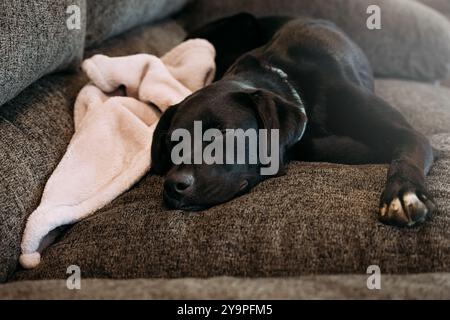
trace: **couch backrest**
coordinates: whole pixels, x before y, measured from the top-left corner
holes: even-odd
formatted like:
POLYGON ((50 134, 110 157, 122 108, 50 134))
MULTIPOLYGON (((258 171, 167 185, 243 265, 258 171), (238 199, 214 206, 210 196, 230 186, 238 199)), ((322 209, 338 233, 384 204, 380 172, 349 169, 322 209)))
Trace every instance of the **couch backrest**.
MULTIPOLYGON (((261 16, 282 14, 292 16, 309 16, 317 18, 331 20, 347 33, 365 52, 372 64, 376 76, 431 81, 441 79, 447 76, 450 66, 450 22, 438 12, 417 1, 411 0, 264 0, 194 0, 181 16, 180 20, 186 28, 190 30, 215 19, 245 11, 261 16), (369 29, 367 21, 371 25, 372 19, 379 9, 381 20, 380 29, 369 29)), ((449 0, 422 0, 426 2, 444 2, 449 0)))
POLYGON ((165 18, 181 9, 188 0, 38 0, 33 1, 0 1, 0 106, 15 97, 24 89, 43 76, 56 71, 67 70, 76 70, 82 61, 85 47, 92 47, 109 38, 124 32, 136 26, 165 18))

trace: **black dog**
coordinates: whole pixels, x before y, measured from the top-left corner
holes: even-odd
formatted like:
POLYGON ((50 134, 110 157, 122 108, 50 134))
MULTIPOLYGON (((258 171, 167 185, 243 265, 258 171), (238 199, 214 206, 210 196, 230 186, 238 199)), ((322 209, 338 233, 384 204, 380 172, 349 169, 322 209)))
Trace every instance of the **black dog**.
POLYGON ((227 201, 247 191, 266 177, 260 175, 259 165, 173 165, 170 157, 173 144, 170 137, 174 129, 183 128, 192 131, 194 121, 202 121, 205 128, 279 129, 281 163, 286 164, 289 160, 318 161, 348 164, 391 163, 387 184, 380 201, 380 218, 383 222, 403 226, 410 226, 423 221, 436 207, 425 186, 425 177, 434 161, 433 150, 426 138, 414 130, 395 109, 374 94, 372 70, 363 52, 346 35, 330 22, 300 18, 272 17, 257 19, 248 14, 240 14, 208 25, 190 35, 190 38, 206 38, 217 48, 217 81, 189 97, 183 102, 168 109, 162 117, 155 131, 152 150, 153 172, 162 175, 167 174, 164 186, 164 198, 167 205, 174 208, 189 210, 198 210, 227 201))

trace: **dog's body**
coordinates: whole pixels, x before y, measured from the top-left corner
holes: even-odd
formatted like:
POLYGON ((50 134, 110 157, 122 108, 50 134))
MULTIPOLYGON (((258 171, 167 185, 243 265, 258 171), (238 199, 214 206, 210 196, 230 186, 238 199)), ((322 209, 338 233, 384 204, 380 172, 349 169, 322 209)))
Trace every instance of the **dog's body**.
POLYGON ((200 119, 206 127, 229 128, 263 128, 280 130, 280 154, 282 163, 292 160, 319 161, 347 164, 391 163, 386 188, 381 198, 380 217, 383 222, 404 226, 410 226, 422 221, 436 208, 425 187, 425 177, 433 162, 433 150, 427 139, 417 132, 388 104, 374 95, 373 77, 370 65, 361 50, 342 32, 329 22, 315 20, 278 17, 256 19, 246 13, 215 22, 193 33, 190 37, 205 38, 214 44, 217 50, 217 82, 201 90, 178 105, 172 107, 164 114, 155 132, 153 149, 154 171, 160 174, 168 173, 165 185, 165 200, 172 207, 195 210, 226 201, 248 190, 263 179, 254 166, 210 166, 204 165, 172 166, 169 157, 168 135, 176 128, 192 129, 192 122, 200 119))

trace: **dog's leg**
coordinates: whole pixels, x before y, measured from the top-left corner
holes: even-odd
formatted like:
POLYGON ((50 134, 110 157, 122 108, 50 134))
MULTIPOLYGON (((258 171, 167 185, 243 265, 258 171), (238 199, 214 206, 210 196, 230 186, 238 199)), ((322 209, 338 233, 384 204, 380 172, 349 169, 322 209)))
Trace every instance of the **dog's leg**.
POLYGON ((426 188, 425 179, 434 161, 433 150, 427 138, 414 130, 407 122, 400 113, 383 100, 351 84, 339 84, 328 88, 326 93, 328 103, 327 107, 328 125, 332 132, 341 135, 350 137, 363 143, 368 146, 378 155, 379 159, 391 163, 388 175, 386 187, 381 197, 380 208, 380 220, 386 223, 401 226, 411 226, 424 221, 428 214, 432 213, 437 208, 426 188))

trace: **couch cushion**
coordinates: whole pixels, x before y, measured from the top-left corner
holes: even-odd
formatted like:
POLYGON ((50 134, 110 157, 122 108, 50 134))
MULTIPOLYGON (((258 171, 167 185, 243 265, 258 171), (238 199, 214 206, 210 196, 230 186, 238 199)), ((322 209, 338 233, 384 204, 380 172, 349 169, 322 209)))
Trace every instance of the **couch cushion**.
POLYGON ((364 50, 372 64, 377 76, 426 80, 439 79, 445 77, 450 66, 450 23, 442 15, 418 2, 407 0, 360 0, 356 1, 342 0, 300 0, 296 1, 288 0, 196 0, 181 18, 187 28, 194 28, 200 25, 218 18, 244 11, 248 11, 257 15, 272 15, 276 14, 293 15, 304 15, 333 21, 347 33, 364 50), (369 16, 366 12, 369 5, 379 5, 381 9, 381 18, 382 26, 381 30, 369 30, 365 24, 369 16))
POLYGON ((143 279, 129 280, 81 279, 81 290, 68 290, 65 280, 30 281, 9 283, 4 285, 0 285, 0 299, 166 299, 196 299, 212 299, 217 300, 232 299, 243 300, 262 299, 266 300, 279 299, 450 299, 450 274, 440 273, 434 274, 397 275, 382 275, 381 282, 381 290, 368 290, 367 285, 368 275, 334 275, 306 276, 299 278, 267 278, 247 279, 225 277, 206 279, 143 279))
MULTIPOLYGON (((4 281, 11 272, 16 268, 20 247, 20 241, 26 218, 39 204, 45 183, 63 155, 73 133, 73 105, 78 92, 87 81, 82 74, 58 74, 45 77, 31 86, 16 98, 9 102, 0 109, 0 174, 0 242, 0 282, 4 281)), ((111 55, 126 55, 141 52, 148 52, 158 54, 163 54, 181 41, 185 35, 184 31, 174 22, 164 22, 151 27, 140 28, 127 35, 108 41, 105 46, 94 51, 90 51, 90 55, 99 52, 111 55)))
POLYGON ((432 8, 449 18, 450 18, 450 1, 446 0, 416 0, 414 1, 419 1, 424 4, 432 8))
POLYGON ((403 114, 408 121, 420 132, 426 135, 431 135, 441 133, 450 133, 450 89, 446 87, 434 86, 422 83, 410 81, 392 80, 376 80, 375 86, 377 94, 383 98, 403 114))
POLYGON ((164 19, 182 8, 188 0, 87 0, 87 25, 86 46, 89 47, 100 43, 104 40, 128 30, 134 27, 142 24, 164 19))
POLYGON ((363 274, 369 265, 378 265, 384 273, 447 272, 450 267, 450 155, 450 134, 434 137, 435 146, 446 150, 434 167, 429 178, 430 190, 441 210, 422 226, 411 229, 400 229, 380 224, 377 219, 377 206, 386 179, 387 167, 382 165, 349 166, 312 163, 294 163, 290 165, 286 176, 269 180, 256 187, 251 193, 200 213, 192 213, 165 210, 162 205, 162 178, 147 176, 131 190, 97 213, 69 229, 60 240, 44 252, 41 264, 36 270, 16 272, 15 280, 65 278, 68 265, 78 265, 84 277, 119 278, 242 276, 248 277, 293 276, 312 274, 352 273, 363 274))
POLYGON ((85 29, 85 0, 64 0, 60 1, 46 0, 36 1, 0 1, 0 8, 1 15, 0 20, 0 106, 11 99, 28 86, 41 77, 54 71, 65 69, 75 69, 81 61, 84 47, 85 29), (71 16, 65 12, 70 5, 77 5, 81 11, 81 30, 69 30, 65 23, 71 16))

